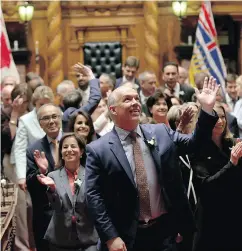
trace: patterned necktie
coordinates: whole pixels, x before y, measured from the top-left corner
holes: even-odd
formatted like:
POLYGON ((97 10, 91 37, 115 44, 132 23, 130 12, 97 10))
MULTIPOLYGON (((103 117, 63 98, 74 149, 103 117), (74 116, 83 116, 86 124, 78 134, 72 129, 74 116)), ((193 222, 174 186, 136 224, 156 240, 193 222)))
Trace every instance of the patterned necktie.
POLYGON ((55 163, 55 167, 58 167, 59 159, 59 144, 58 140, 54 139, 56 140, 53 140, 51 141, 53 145, 53 158, 55 163))
POLYGON ((130 135, 132 141, 134 158, 135 165, 136 179, 137 186, 139 195, 140 211, 140 217, 143 219, 147 219, 147 220, 151 218, 151 213, 150 200, 148 183, 147 178, 147 174, 145 169, 144 162, 142 155, 142 151, 139 143, 137 139, 137 133, 135 132, 131 132, 130 135))

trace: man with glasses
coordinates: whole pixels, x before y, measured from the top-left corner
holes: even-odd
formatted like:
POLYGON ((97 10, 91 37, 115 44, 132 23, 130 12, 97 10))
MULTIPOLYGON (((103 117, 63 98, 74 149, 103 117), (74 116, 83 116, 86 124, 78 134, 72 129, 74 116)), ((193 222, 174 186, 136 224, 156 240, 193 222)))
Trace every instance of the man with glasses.
POLYGON ((40 183, 37 179, 37 175, 41 173, 46 175, 53 170, 58 167, 59 157, 59 142, 62 136, 61 125, 62 118, 62 114, 60 108, 52 104, 45 104, 38 109, 37 116, 38 120, 41 127, 46 134, 43 138, 37 141, 27 149, 27 173, 26 177, 27 185, 28 190, 31 196, 33 207, 33 228, 37 251, 49 251, 48 244, 43 238, 49 224, 52 214, 52 210, 49 204, 48 199, 46 193, 46 187, 40 183), (34 160, 39 157, 40 157, 43 164, 38 166, 34 160), (45 163, 48 162, 48 169, 45 168, 45 163))

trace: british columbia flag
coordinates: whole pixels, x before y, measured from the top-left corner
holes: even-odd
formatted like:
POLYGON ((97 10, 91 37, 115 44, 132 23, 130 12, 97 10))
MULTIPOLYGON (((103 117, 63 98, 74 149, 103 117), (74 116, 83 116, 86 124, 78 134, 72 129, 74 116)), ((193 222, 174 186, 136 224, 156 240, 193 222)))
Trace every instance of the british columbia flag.
POLYGON ((217 40, 217 35, 212 12, 211 5, 210 1, 204 1, 202 4, 197 26, 196 35, 196 40, 194 45, 193 52, 189 72, 189 79, 191 85, 195 86, 194 80, 194 76, 196 73, 203 72, 207 73, 211 75, 217 79, 217 83, 224 87, 225 81, 225 77, 227 76, 226 69, 224 62, 217 40))

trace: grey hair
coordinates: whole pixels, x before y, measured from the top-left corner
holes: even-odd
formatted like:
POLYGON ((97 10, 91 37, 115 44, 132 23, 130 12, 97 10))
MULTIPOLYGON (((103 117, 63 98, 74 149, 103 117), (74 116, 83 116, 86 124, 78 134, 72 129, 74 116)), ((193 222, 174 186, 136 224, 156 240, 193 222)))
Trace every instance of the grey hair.
POLYGON ((114 78, 110 75, 106 73, 103 73, 99 76, 101 77, 102 76, 108 78, 108 82, 109 86, 114 87, 115 85, 115 78, 114 78))
POLYGON ((116 92, 115 91, 111 92, 111 93, 108 98, 107 103, 108 108, 111 106, 115 105, 117 100, 116 96, 116 92))
POLYGON ((147 80, 147 76, 150 75, 155 75, 155 73, 150 71, 146 71, 142 72, 140 75, 139 73, 138 79, 141 83, 142 82, 146 80, 147 80))
POLYGON ((59 84, 58 85, 56 89, 57 94, 63 94, 61 93, 65 92, 67 86, 72 86, 74 90, 75 86, 74 83, 70 80, 65 80, 63 81, 59 84))
POLYGON ((50 106, 55 107, 58 111, 61 117, 62 120, 62 116, 63 114, 59 106, 56 105, 52 103, 48 103, 43 105, 38 109, 37 114, 37 118, 39 122, 40 118, 40 115, 44 108, 50 106))
POLYGON ((241 88, 242 88, 242 75, 240 75, 236 80, 236 84, 241 88))

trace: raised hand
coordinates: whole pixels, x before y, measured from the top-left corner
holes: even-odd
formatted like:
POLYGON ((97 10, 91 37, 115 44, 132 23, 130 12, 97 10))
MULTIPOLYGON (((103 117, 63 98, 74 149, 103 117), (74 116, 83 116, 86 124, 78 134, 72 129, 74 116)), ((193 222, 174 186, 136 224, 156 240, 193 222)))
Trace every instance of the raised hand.
POLYGON ((21 105, 23 104, 23 98, 19 95, 13 100, 12 105, 13 112, 17 113, 19 116, 20 112, 19 109, 21 109, 21 105))
POLYGON ((48 160, 47 160, 44 152, 39 153, 41 152, 39 150, 35 150, 34 152, 34 156, 35 162, 37 165, 39 169, 42 174, 46 174, 46 173, 48 169, 48 160))
POLYGON ((232 163, 232 164, 236 166, 237 165, 239 160, 242 156, 242 142, 237 143, 233 148, 232 148, 230 160, 232 163))
POLYGON ((37 175, 37 178, 40 183, 46 186, 49 186, 52 191, 55 191, 56 188, 55 183, 53 179, 44 175, 45 174, 39 174, 41 175, 37 175))
POLYGON ((95 77, 90 67, 84 65, 78 62, 78 63, 73 66, 74 69, 77 73, 84 74, 82 75, 87 76, 89 81, 93 79, 95 79, 95 77))
POLYGON ((194 115, 194 113, 192 107, 190 106, 191 107, 187 107, 183 112, 180 118, 180 121, 177 127, 177 131, 182 132, 183 132, 185 128, 191 121, 194 115))
POLYGON ((216 101, 216 95, 220 87, 217 83, 215 78, 211 77, 208 80, 207 76, 204 81, 203 87, 201 94, 196 87, 195 89, 197 99, 201 105, 203 110, 209 113, 211 113, 213 109, 214 105, 216 101))

